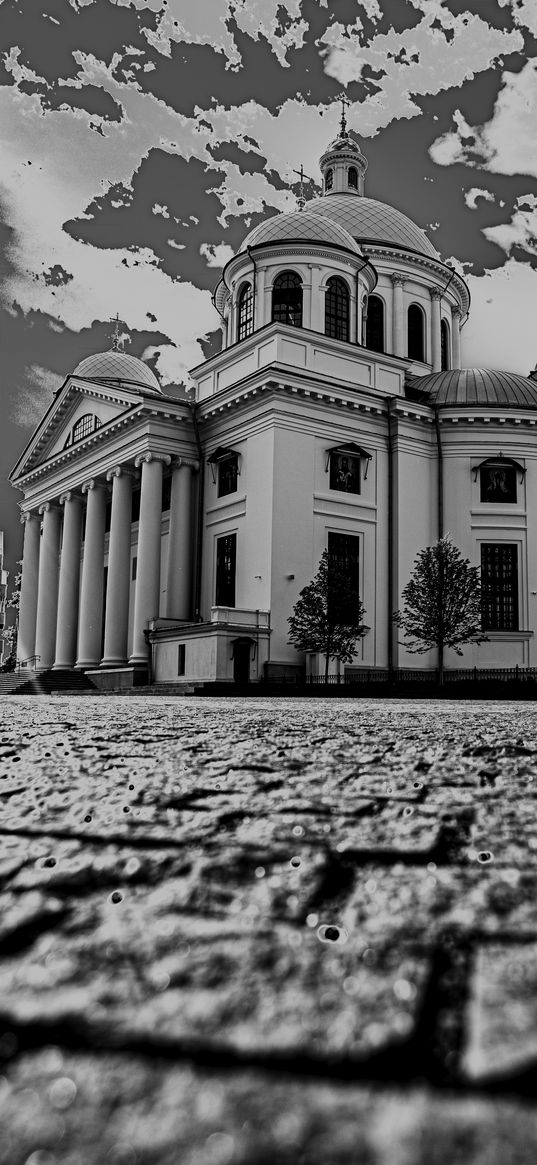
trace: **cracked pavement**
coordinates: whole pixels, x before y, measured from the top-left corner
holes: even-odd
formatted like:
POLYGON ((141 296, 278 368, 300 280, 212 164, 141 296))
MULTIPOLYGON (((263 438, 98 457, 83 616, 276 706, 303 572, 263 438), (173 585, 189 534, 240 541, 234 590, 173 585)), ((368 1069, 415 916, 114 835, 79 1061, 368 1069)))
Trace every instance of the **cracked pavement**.
POLYGON ((6 697, 0 720, 0 1165, 427 1165, 522 1165, 533 1161, 537 1127, 537 716, 533 703, 374 700, 70 697, 6 697))

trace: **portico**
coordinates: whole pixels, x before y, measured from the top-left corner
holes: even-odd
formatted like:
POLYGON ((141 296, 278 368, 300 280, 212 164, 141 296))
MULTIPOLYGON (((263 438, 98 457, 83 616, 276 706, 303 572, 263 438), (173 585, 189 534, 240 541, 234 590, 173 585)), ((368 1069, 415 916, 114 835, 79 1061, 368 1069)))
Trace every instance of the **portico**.
POLYGON ((49 416, 47 429, 35 443, 35 457, 29 456, 19 483, 24 490, 21 519, 25 526, 19 630, 19 661, 37 669, 145 669, 148 661, 144 630, 160 615, 183 620, 190 618, 192 559, 192 476, 198 470, 187 403, 137 385, 96 390, 74 376, 68 378, 49 416), (67 434, 74 432, 77 413, 91 406, 94 422, 74 449, 67 434), (107 421, 103 406, 115 401, 117 408, 107 421), (51 455, 44 458, 39 447, 48 441, 51 455), (70 415, 68 426, 62 425, 64 414, 70 415), (64 436, 58 440, 60 424, 64 436))

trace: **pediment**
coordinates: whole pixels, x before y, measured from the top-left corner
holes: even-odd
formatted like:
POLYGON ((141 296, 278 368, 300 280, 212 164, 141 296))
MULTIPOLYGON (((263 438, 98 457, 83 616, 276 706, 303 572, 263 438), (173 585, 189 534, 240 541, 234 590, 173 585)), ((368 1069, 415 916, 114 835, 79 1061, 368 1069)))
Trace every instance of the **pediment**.
POLYGON ((104 436, 106 429, 121 417, 134 412, 144 401, 144 394, 134 388, 103 386, 77 378, 69 377, 57 394, 34 433, 11 475, 14 480, 54 459, 72 446, 82 450, 87 443, 95 440, 97 433, 104 436))

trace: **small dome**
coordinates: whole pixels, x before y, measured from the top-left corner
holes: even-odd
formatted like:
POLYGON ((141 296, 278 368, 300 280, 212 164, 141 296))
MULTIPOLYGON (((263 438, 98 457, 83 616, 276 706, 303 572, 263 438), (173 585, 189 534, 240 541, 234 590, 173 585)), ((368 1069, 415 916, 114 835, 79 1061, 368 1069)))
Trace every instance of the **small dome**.
POLYGON ((415 391, 423 392, 431 402, 441 407, 469 407, 537 409, 537 381, 516 373, 474 368, 466 368, 435 373, 420 377, 408 375, 407 380, 410 388, 415 391))
POLYGON ((379 242, 438 258, 438 253, 423 230, 397 209, 380 201, 364 197, 353 197, 346 194, 328 193, 321 197, 307 203, 307 215, 327 217, 337 223, 359 243, 379 242))
POLYGON ((119 381, 161 393, 161 388, 155 375, 148 365, 141 360, 129 354, 115 350, 101 353, 95 353, 82 360, 73 371, 72 375, 92 380, 105 382, 114 381, 119 381))
POLYGON ((357 254, 361 253, 355 241, 345 228, 330 217, 320 220, 318 216, 311 216, 306 212, 297 211, 278 214, 256 226, 246 237, 240 247, 241 253, 248 247, 274 243, 297 243, 304 242, 336 246, 357 254))

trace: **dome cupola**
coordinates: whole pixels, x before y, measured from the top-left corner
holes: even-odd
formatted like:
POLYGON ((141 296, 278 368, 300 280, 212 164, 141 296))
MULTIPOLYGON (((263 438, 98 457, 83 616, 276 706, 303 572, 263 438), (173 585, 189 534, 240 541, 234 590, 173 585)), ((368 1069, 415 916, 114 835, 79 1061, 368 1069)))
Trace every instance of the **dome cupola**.
POLYGON ((342 113, 339 134, 328 146, 320 159, 320 165, 323 181, 323 194, 328 195, 344 193, 363 197, 364 191, 365 174, 368 165, 367 160, 356 143, 349 138, 345 114, 346 99, 342 97, 342 113))

